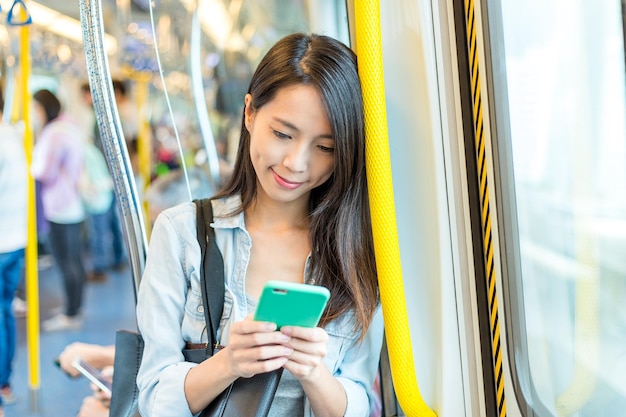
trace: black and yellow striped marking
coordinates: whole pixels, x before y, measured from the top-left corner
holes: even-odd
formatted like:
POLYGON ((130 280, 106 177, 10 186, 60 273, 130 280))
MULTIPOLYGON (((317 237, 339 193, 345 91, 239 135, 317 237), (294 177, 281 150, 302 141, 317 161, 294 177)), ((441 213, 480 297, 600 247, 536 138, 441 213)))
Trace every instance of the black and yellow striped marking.
POLYGON ((475 14, 474 0, 465 0, 465 12, 468 46, 469 55, 468 59, 471 75, 471 84, 475 138, 475 145, 479 182, 479 191, 481 203, 481 221, 483 237, 483 248, 485 259, 485 274, 487 282, 489 304, 492 351, 494 363, 498 417, 506 417, 506 403, 504 391, 504 383, 500 337, 500 329, 498 315, 498 302, 496 291, 493 258, 493 248, 490 209, 489 208, 489 189, 487 175, 481 94, 481 89, 479 73, 479 63, 477 49, 475 14))

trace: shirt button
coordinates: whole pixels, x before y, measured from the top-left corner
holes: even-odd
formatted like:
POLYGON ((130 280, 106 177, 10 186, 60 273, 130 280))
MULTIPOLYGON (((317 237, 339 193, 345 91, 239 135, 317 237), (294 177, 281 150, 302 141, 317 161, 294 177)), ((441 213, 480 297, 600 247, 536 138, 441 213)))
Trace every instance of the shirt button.
POLYGON ((204 311, 204 309, 203 305, 199 305, 197 309, 198 312, 203 313, 204 311))

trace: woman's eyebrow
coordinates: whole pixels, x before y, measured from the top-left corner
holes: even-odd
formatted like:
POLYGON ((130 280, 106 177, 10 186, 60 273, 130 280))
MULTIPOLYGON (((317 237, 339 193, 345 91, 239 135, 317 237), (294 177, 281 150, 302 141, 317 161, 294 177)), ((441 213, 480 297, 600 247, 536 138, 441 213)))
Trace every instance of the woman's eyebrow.
POLYGON ((288 128, 298 132, 300 131, 294 124, 278 117, 274 117, 273 119, 277 122, 283 125, 288 128))

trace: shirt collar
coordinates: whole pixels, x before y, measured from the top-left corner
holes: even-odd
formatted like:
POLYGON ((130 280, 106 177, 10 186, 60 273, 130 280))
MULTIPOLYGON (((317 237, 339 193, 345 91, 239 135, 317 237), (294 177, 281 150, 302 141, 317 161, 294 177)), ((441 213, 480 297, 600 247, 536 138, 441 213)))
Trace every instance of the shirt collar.
POLYGON ((214 221, 213 224, 214 228, 228 228, 232 229, 237 228, 245 229, 245 224, 244 213, 242 212, 234 216, 230 214, 241 207, 241 197, 237 195, 232 196, 216 200, 213 200, 214 221))

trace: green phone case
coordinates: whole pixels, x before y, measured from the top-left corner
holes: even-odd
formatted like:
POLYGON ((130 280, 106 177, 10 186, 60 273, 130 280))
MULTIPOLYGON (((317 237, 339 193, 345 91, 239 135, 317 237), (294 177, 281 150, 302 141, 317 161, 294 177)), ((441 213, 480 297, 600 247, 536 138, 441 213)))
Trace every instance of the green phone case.
POLYGON ((327 288, 318 286, 277 281, 268 281, 264 287, 254 316, 255 320, 272 322, 276 323, 279 329, 284 326, 316 327, 321 317, 330 295, 327 288))

